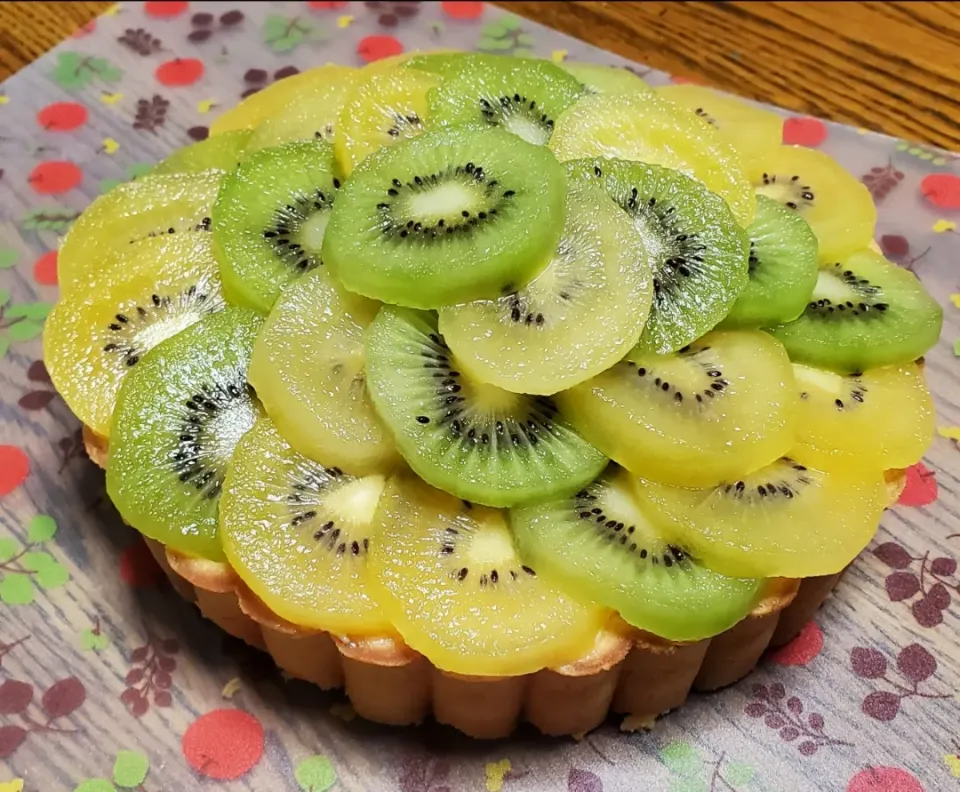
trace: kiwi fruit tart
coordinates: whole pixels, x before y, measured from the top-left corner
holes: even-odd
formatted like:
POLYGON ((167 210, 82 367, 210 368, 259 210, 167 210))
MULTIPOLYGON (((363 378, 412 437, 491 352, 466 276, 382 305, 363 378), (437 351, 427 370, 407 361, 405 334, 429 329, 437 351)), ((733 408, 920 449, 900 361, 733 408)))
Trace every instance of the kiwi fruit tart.
POLYGON ((225 630, 267 650, 288 673, 330 688, 344 685, 358 713, 399 725, 433 716, 479 738, 504 736, 524 717, 549 734, 576 734, 597 726, 611 710, 648 720, 682 704, 688 691, 728 685, 751 670, 767 647, 790 639, 873 535, 903 472, 923 456, 934 429, 922 358, 938 340, 943 312, 915 277, 868 248, 876 216, 868 193, 842 167, 820 152, 780 145, 779 116, 697 87, 649 88, 638 76, 612 67, 448 52, 405 55, 358 69, 325 66, 279 81, 219 116, 209 139, 170 154, 151 174, 100 196, 72 226, 60 254, 61 297, 46 326, 43 350, 52 379, 84 427, 90 456, 106 468, 107 492, 125 521, 144 536, 176 586, 225 630))

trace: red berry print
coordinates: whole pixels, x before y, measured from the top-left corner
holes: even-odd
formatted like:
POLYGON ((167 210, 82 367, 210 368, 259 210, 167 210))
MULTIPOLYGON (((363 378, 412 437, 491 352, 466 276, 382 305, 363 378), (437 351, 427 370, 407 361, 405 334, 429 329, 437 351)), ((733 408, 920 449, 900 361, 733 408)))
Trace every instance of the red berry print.
POLYGON ((370 35, 360 40, 357 45, 357 52, 364 61, 368 63, 392 56, 401 54, 404 50, 403 46, 400 41, 391 36, 383 35, 370 35))
POLYGON ((58 251, 49 251, 36 260, 33 266, 33 275, 34 279, 38 284, 48 286, 54 286, 58 285, 58 251))
POLYGON ((264 735, 262 725, 254 716, 236 709, 220 709, 205 714, 189 726, 183 738, 182 747, 184 756, 193 769, 203 776, 218 780, 230 780, 238 778, 255 766, 261 758, 264 748, 264 735))
POLYGON ((673 84, 683 84, 702 85, 704 84, 702 80, 696 77, 674 75, 670 77, 673 84))
POLYGON ((939 173, 926 176, 921 183, 921 190, 929 202, 940 209, 960 209, 960 176, 946 173, 939 173))
POLYGON ((771 659, 780 665, 795 666, 804 666, 809 664, 822 650, 824 644, 822 631, 816 623, 812 621, 806 624, 795 639, 772 654, 771 659))
POLYGON ((916 778, 916 777, 904 770, 897 768, 877 766, 871 766, 861 771, 849 781, 846 792, 924 792, 924 788, 916 778))
POLYGON ((159 1, 147 2, 144 5, 144 12, 150 17, 163 19, 175 17, 186 11, 189 5, 189 2, 159 1))
POLYGON ((15 446, 0 445, 0 496, 9 494, 22 484, 29 474, 30 462, 23 450, 15 446))
POLYGON ((191 58, 183 59, 177 58, 166 62, 156 68, 155 75, 158 81, 165 86, 186 86, 194 84, 203 76, 205 69, 203 62, 197 59, 191 58))
POLYGON ((72 37, 76 39, 83 38, 94 32, 96 28, 96 20, 94 19, 81 26, 73 32, 72 37))
POLYGON ((89 114, 83 105, 73 102, 58 102, 46 106, 37 113, 37 121, 40 126, 47 131, 64 132, 74 130, 86 123, 89 114))
POLYGON ((482 15, 484 8, 484 2, 442 2, 441 6, 443 13, 454 19, 463 20, 473 20, 477 19, 482 15))
POLYGON ((123 550, 120 556, 120 576, 125 583, 133 588, 149 588, 157 586, 165 577, 163 571, 159 566, 146 544, 138 538, 134 543, 123 550))
POLYGON ((907 469, 905 486, 898 503, 905 506, 924 506, 934 502, 938 496, 937 483, 935 473, 922 464, 919 463, 907 469))
POLYGON ((306 4, 311 8, 325 10, 336 10, 348 6, 346 0, 334 1, 311 0, 306 4))
POLYGON ((800 145, 810 147, 815 147, 822 143, 827 135, 827 127, 820 119, 807 117, 793 117, 785 120, 783 127, 783 143, 790 145, 800 145))
POLYGON ((78 166, 68 161, 46 161, 38 164, 27 179, 36 193, 47 195, 54 195, 64 193, 78 186, 82 180, 82 173, 78 166))

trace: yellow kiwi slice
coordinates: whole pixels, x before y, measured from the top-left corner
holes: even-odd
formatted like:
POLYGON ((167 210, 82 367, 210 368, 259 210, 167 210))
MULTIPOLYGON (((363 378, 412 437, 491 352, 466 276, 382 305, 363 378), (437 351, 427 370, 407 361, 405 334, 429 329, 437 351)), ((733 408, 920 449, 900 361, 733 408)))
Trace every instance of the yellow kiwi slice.
POLYGON ((846 375, 804 365, 794 365, 794 373, 800 396, 797 426, 797 442, 805 459, 824 469, 866 467, 878 470, 906 468, 920 460, 933 439, 935 424, 932 400, 925 383, 922 365, 912 363, 901 366, 889 366, 846 375))
POLYGON ((810 148, 784 145, 765 155, 760 162, 759 176, 751 177, 757 193, 778 201, 799 214, 811 227, 818 239, 820 260, 824 263, 842 261, 854 252, 867 247, 872 240, 877 218, 875 205, 867 188, 852 174, 827 154, 810 148))
POLYGON ((781 344, 761 331, 714 331, 672 355, 662 355, 634 350, 621 362, 592 379, 556 396, 557 402, 577 430, 600 451, 637 475, 681 486, 708 486, 741 476, 776 460, 793 446, 797 396, 788 357, 781 344))
POLYGON ((411 475, 392 478, 381 497, 369 563, 371 579, 384 612, 407 644, 444 671, 481 676, 520 675, 569 662, 587 653, 610 612, 596 606, 580 604, 543 577, 518 555, 514 538, 501 511, 473 505, 433 489, 411 475))
POLYGON ((78 289, 57 304, 46 321, 44 335, 44 359, 54 384, 75 415, 98 435, 109 436, 117 394, 125 377, 154 346, 198 322, 201 317, 223 307, 219 274, 209 234, 194 233, 149 239, 128 245, 116 261, 85 289, 78 289))
POLYGON ((721 138, 736 150, 741 157, 744 171, 748 179, 755 181, 762 176, 765 159, 773 154, 782 142, 783 119, 774 113, 751 105, 746 102, 702 86, 690 84, 671 84, 655 89, 657 94, 693 113, 716 128, 721 138))
POLYGON ((625 68, 616 66, 571 62, 563 62, 558 65, 576 78, 587 92, 593 94, 628 93, 650 93, 653 89, 637 75, 625 68))
POLYGON ((282 436, 301 454, 326 465, 337 466, 354 475, 389 469, 399 458, 392 439, 373 409, 365 384, 363 336, 366 327, 376 315, 379 303, 343 290, 324 268, 318 268, 289 286, 268 317, 254 347, 249 376, 265 408, 282 436))
POLYGON ((261 418, 238 444, 224 486, 219 515, 220 536, 227 559, 242 580, 275 614, 299 626, 353 636, 388 633, 391 624, 370 590, 368 564, 372 536, 371 526, 385 481, 381 474, 355 478, 334 467, 325 467, 298 454, 286 443, 268 418, 261 418))
POLYGON ((415 69, 393 69, 372 71, 354 85, 347 96, 340 111, 334 145, 337 163, 346 176, 370 154, 399 140, 422 134, 429 111, 428 92, 441 82, 437 76, 415 69))
POLYGON ((644 162, 678 170, 699 181, 726 200, 740 225, 745 227, 752 221, 755 210, 755 199, 738 154, 709 123, 653 93, 623 93, 585 96, 565 111, 557 120, 549 146, 561 161, 594 157, 616 158, 644 162))
POLYGON ((834 574, 847 566, 872 539, 887 501, 887 489, 881 470, 840 469, 827 472, 809 467, 792 452, 790 457, 784 457, 752 473, 705 489, 684 488, 640 480, 636 493, 652 519, 672 535, 678 545, 690 548, 708 568, 734 577, 778 577, 799 578, 834 574))

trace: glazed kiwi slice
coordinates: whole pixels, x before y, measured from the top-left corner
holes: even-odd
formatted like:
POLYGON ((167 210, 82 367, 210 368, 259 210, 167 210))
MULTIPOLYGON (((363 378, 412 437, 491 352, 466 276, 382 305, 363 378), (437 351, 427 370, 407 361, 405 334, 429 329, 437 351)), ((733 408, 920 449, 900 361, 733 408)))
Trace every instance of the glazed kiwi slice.
POLYGON ((110 263, 116 255, 125 251, 132 242, 158 236, 209 231, 213 204, 216 199, 223 172, 212 170, 186 174, 149 175, 131 182, 121 184, 95 200, 72 225, 65 238, 58 256, 58 276, 62 294, 68 294, 76 287, 82 288, 97 276, 97 272, 110 263))
POLYGON ((398 460, 394 442, 376 414, 365 387, 363 333, 380 308, 378 303, 343 290, 323 267, 290 284, 266 320, 255 345, 250 366, 249 379, 281 435, 300 453, 327 466, 335 466, 355 475, 387 470, 398 460))
POLYGON ((584 90, 575 78, 554 64, 540 60, 503 58, 494 62, 490 59, 481 61, 471 60, 463 61, 461 71, 448 69, 441 85, 431 91, 429 98, 433 120, 438 124, 453 125, 478 123, 502 127, 531 144, 545 145, 551 137, 556 120, 563 111, 577 100, 584 90))
POLYGON ((777 459, 793 446, 797 395, 789 359, 780 343, 761 331, 714 331, 676 353, 663 356, 634 350, 621 362, 596 377, 556 396, 558 405, 578 431, 605 454, 636 475, 682 486, 707 486, 744 475, 777 459))
POLYGON ((277 615, 299 627, 352 635, 390 634, 392 626, 370 589, 368 567, 373 518, 386 480, 380 475, 355 478, 334 467, 325 467, 298 454, 282 438, 268 418, 261 418, 237 445, 224 485, 219 514, 220 536, 228 562, 246 585, 277 615))
POLYGON ((627 216, 598 186, 584 181, 572 182, 567 197, 565 227, 549 265, 530 285, 496 300, 482 300, 441 309, 438 327, 467 373, 477 379, 522 394, 552 394, 581 382, 613 365, 637 343, 648 314, 652 285, 642 240, 627 216))
POLYGON ((597 181, 630 217, 643 243, 633 250, 638 261, 646 254, 653 273, 653 305, 640 342, 644 348, 663 354, 682 348, 715 326, 731 309, 746 285, 748 276, 748 241, 726 203, 698 182, 675 170, 647 164, 596 158, 565 163, 570 178, 597 181))
POLYGON ((625 68, 616 66, 570 62, 562 62, 559 66, 580 82, 584 91, 591 94, 628 93, 650 93, 653 89, 637 75, 625 68))
POLYGON ((550 397, 517 394, 471 379, 461 368, 437 329, 435 315, 385 305, 366 332, 366 358, 368 389, 378 414, 394 435, 398 448, 412 469, 430 484, 465 499, 490 506, 509 506, 572 492, 594 478, 606 463, 605 457, 573 430, 550 397))
POLYGON ((600 157, 642 162, 677 170, 699 181, 726 201, 740 226, 746 227, 752 221, 755 210, 755 198, 751 184, 744 174, 739 156, 711 124, 653 93, 627 93, 584 96, 565 111, 557 121, 549 145, 560 161, 600 157))
POLYGON ((698 489, 677 487, 640 480, 636 491, 647 515, 684 546, 688 548, 712 569, 731 576, 800 578, 834 574, 845 568, 872 539, 888 498, 882 471, 851 468, 826 472, 805 465, 791 454, 740 478, 728 480, 712 488, 698 489))
POLYGON ((210 315, 152 349, 126 377, 120 389, 110 435, 110 456, 106 475, 107 493, 124 520, 143 534, 185 554, 219 561, 225 559, 217 531, 218 506, 226 469, 241 438, 254 424, 261 410, 246 377, 251 349, 262 319, 257 313, 234 306, 210 315))
POLYGON ((764 157, 759 168, 760 173, 751 178, 758 195, 765 195, 778 201, 797 213, 809 223, 817 237, 821 262, 836 262, 869 245, 873 238, 877 215, 873 200, 867 188, 841 165, 825 153, 801 146, 781 146, 764 157))
POLYGON ((770 332, 782 342, 793 360, 843 373, 859 372, 878 367, 908 363, 921 357, 934 346, 939 338, 942 322, 942 308, 929 294, 914 274, 891 263, 874 251, 862 250, 840 262, 821 265, 811 301, 796 321, 774 327, 770 332))
POLYGON ((510 293, 530 280, 547 265, 562 231, 566 187, 563 169, 547 149, 529 144, 500 129, 467 126, 435 131, 399 143, 368 159, 357 169, 341 191, 324 238, 323 258, 347 289, 386 302, 420 308, 433 308, 510 293))
POLYGON ((884 470, 906 468, 919 461, 929 446, 934 435, 935 421, 932 400, 925 382, 923 367, 915 362, 899 366, 887 366, 844 376, 826 370, 799 364, 794 365, 794 373, 800 397, 797 425, 797 442, 806 461, 824 469, 845 468, 863 466, 884 470))
POLYGON ((724 321, 723 327, 756 327, 773 325, 794 320, 802 313, 811 298, 818 276, 818 246, 816 236, 806 221, 783 205, 764 196, 758 196, 756 217, 747 230, 749 241, 748 282, 724 321))
POLYGON ((725 577, 706 568, 691 550, 654 524, 637 498, 635 479, 623 469, 613 464, 601 477, 574 495, 510 511, 509 520, 524 558, 563 583, 566 591, 616 610, 627 623, 671 641, 697 641, 717 635, 737 623, 753 608, 762 580, 725 577))
POLYGON ((480 676, 514 676, 561 665, 586 655, 610 614, 605 608, 576 602, 519 555, 503 512, 471 504, 433 489, 412 475, 393 477, 381 496, 368 566, 378 602, 406 643, 443 671, 480 676))
POLYGON ((98 435, 109 436, 113 411, 122 382, 152 348, 223 307, 219 275, 209 234, 182 234, 145 240, 129 245, 116 261, 85 288, 58 302, 44 325, 44 360, 54 384, 75 415, 98 435))
POLYGON ((251 135, 250 130, 237 130, 192 144, 179 149, 162 161, 151 171, 151 175, 160 175, 174 173, 194 173, 213 169, 225 171, 232 171, 244 157, 251 135))
POLYGON ((321 253, 323 239, 340 181, 334 176, 332 147, 323 141, 290 143, 255 153, 224 179, 213 213, 213 237, 224 283, 225 294, 231 302, 265 313, 270 310, 286 284, 323 263, 321 253))

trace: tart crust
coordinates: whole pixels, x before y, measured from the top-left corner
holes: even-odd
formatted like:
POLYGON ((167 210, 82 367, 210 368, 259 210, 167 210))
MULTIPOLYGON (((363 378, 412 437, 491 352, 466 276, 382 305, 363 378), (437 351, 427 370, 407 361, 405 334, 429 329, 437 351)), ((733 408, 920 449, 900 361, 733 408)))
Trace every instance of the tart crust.
MULTIPOLYGON (((767 649, 781 646, 794 638, 833 590, 843 573, 800 580, 777 578, 768 581, 762 598, 751 613, 731 629, 711 639, 690 643, 673 643, 633 628, 615 615, 597 637, 593 649, 575 662, 525 675, 509 677, 465 676, 444 672, 404 644, 398 635, 356 638, 301 628, 274 615, 241 581, 228 564, 187 557, 145 537, 147 545, 179 594, 198 606, 203 615, 231 635, 269 653, 278 667, 291 676, 309 681, 324 689, 343 688, 357 714, 370 720, 391 725, 416 724, 430 716, 475 738, 493 739, 508 736, 522 720, 550 736, 581 735, 601 725, 613 712, 625 716, 622 729, 651 728, 657 717, 682 705, 691 691, 710 691, 731 685, 751 672, 767 649)), ((84 427, 84 440, 89 457, 102 468, 106 462, 108 441, 84 427)), ((904 484, 904 471, 886 471, 891 505, 896 502, 904 484)))

